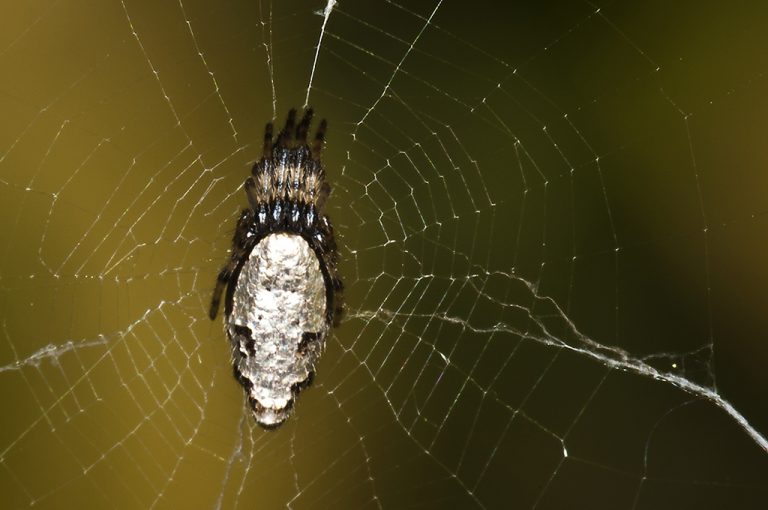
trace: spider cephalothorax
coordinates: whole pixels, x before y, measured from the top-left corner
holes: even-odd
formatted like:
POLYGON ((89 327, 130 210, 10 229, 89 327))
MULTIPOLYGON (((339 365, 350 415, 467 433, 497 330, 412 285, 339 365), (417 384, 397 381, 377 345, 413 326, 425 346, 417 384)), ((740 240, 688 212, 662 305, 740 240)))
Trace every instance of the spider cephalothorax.
POLYGON ((326 127, 325 119, 321 122, 311 147, 306 143, 313 111, 309 108, 296 126, 296 110, 290 110, 285 126, 274 141, 272 123, 266 124, 263 155, 243 185, 251 207, 242 211, 236 226, 230 259, 220 272, 210 307, 211 320, 216 317, 225 286, 225 324, 232 346, 234 375, 246 391, 249 404, 258 423, 269 428, 279 426, 288 416, 298 393, 312 382, 316 363, 331 327, 339 321, 342 284, 337 272, 337 253, 331 223, 323 211, 323 205, 330 192, 320 158, 326 127))

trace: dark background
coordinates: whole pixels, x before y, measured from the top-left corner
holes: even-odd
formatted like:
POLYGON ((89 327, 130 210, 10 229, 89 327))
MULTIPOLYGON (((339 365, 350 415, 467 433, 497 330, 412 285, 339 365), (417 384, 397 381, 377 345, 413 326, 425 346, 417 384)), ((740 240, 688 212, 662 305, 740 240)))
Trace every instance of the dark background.
POLYGON ((359 508, 762 508, 768 494, 768 456, 759 439, 768 433, 765 308, 768 304, 766 130, 767 13, 764 2, 437 2, 341 1, 329 15, 316 60, 325 4, 318 2, 62 1, 6 2, 0 8, 0 384, 0 489, 5 507, 359 508), (216 273, 225 259, 238 212, 247 202, 239 186, 259 154, 264 124, 307 102, 330 123, 324 163, 334 190, 328 205, 340 246, 348 309, 292 419, 277 431, 265 432, 246 414, 240 389, 230 375, 228 345, 220 322, 205 317, 216 273))

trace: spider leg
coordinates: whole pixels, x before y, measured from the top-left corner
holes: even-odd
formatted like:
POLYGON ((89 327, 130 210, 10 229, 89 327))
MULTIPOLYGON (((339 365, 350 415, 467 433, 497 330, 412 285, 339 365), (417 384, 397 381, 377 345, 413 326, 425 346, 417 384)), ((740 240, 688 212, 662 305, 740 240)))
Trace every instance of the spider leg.
POLYGON ((284 148, 288 148, 288 143, 294 133, 293 133, 295 125, 296 115, 297 112, 295 108, 289 111, 287 119, 285 125, 278 138, 278 143, 280 147, 284 148))
POLYGON ((313 115, 313 110, 309 107, 305 112, 303 117, 296 129, 296 139, 298 143, 302 144, 306 144, 307 135, 309 128, 313 115))
POLYGON ((337 328, 340 324, 344 314, 344 288, 342 280, 340 279, 336 267, 330 271, 332 276, 331 280, 334 290, 333 313, 332 325, 337 328))
POLYGON ((327 319, 335 327, 339 325, 343 316, 344 308, 344 287, 338 271, 338 254, 336 245, 333 234, 333 228, 327 216, 322 215, 318 221, 316 227, 320 236, 312 238, 319 250, 317 252, 327 270, 327 274, 331 288, 328 296, 327 319))
POLYGON ((315 138, 311 149, 312 155, 313 160, 319 160, 323 145, 327 128, 327 122, 324 118, 320 123, 317 130, 315 138))
POLYGON ((324 205, 330 193, 331 189, 330 185, 326 182, 322 182, 318 193, 315 199, 315 206, 318 211, 322 211, 324 209, 324 205))
POLYGON ((260 202, 259 197, 259 192, 254 181, 253 177, 248 177, 245 181, 243 186, 245 191, 252 210, 258 210, 260 202))
POLYGON ((263 152, 263 159, 271 159, 273 154, 272 147, 273 149, 273 125, 271 122, 266 124, 264 137, 263 152))
POLYGON ((211 320, 215 320, 220 305, 221 297, 225 288, 229 278, 228 270, 229 262, 218 274, 216 286, 215 286, 209 310, 209 317, 211 320))
POLYGON ((222 294, 230 279, 238 263, 245 254, 248 232, 253 220, 253 212, 250 208, 242 211, 238 221, 234 235, 231 255, 227 263, 223 266, 218 275, 216 285, 214 289, 209 312, 209 316, 212 321, 216 318, 220 304, 222 294))

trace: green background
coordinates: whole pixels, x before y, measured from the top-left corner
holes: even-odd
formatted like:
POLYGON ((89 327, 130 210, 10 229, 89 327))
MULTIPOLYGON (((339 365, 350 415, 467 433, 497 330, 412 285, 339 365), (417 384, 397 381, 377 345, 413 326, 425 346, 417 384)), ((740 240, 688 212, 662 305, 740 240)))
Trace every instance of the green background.
POLYGON ((768 430, 766 357, 768 161, 766 4, 762 2, 436 2, 342 1, 330 12, 319 48, 324 2, 76 1, 5 2, 0 8, 0 396, 0 493, 5 508, 361 508, 762 508, 768 494, 768 454, 735 418, 736 414, 763 436, 768 430), (238 211, 247 203, 240 185, 259 156, 264 124, 307 102, 330 124, 324 161, 333 191, 327 207, 338 235, 347 306, 345 320, 326 347, 313 387, 301 394, 294 416, 278 431, 264 432, 246 414, 241 389, 231 377, 229 349, 220 320, 211 323, 205 315, 217 271, 226 258, 238 211))

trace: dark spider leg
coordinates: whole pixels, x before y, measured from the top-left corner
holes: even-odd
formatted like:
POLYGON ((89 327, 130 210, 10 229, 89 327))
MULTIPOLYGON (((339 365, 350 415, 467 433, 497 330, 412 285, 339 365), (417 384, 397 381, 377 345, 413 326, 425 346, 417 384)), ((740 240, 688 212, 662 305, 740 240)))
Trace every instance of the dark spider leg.
POLYGON ((323 147, 323 143, 325 138, 325 133, 327 129, 327 122, 324 118, 318 127, 314 141, 311 149, 312 155, 313 160, 319 160, 321 152, 323 147))
POLYGON ((328 278, 332 291, 327 294, 328 302, 328 319, 336 328, 340 324, 343 314, 344 309, 343 284, 338 271, 338 258, 337 247, 333 235, 333 229, 326 215, 322 215, 318 220, 316 227, 319 234, 319 238, 313 238, 313 244, 315 244, 317 254, 322 260, 323 265, 326 269, 328 278))
POLYGON ((322 211, 325 203, 330 193, 331 189, 330 185, 326 182, 323 182, 317 195, 315 199, 315 206, 318 211, 322 211))
POLYGON ((322 257, 327 266, 331 285, 333 289, 331 302, 329 307, 332 314, 330 318, 333 327, 339 327, 344 313, 344 288, 343 283, 339 276, 338 272, 335 248, 333 254, 322 257))
POLYGON ((332 279, 332 284, 334 288, 334 313, 332 325, 337 328, 340 324, 344 314, 344 303, 343 296, 344 288, 343 283, 337 276, 332 279))
POLYGON ((298 143, 302 144, 302 145, 306 143, 307 135, 311 122, 313 115, 313 110, 309 107, 305 112, 303 117, 296 130, 296 139, 298 143))
POLYGON ((288 114, 287 120, 285 125, 279 136, 279 146, 283 148, 288 148, 288 141, 292 138, 295 125, 296 115, 297 112, 296 109, 291 109, 288 114))
POLYGON ((227 271, 227 266, 220 271, 217 278, 217 282, 213 294, 209 311, 209 317, 211 320, 215 320, 220 304, 222 294, 226 286, 229 277, 227 271))
POLYGON ((258 190, 256 189, 256 185, 252 177, 248 177, 245 181, 243 186, 245 191, 252 210, 256 211, 259 209, 260 203, 258 190))
POLYGON ((273 135, 273 125, 271 122, 266 124, 264 137, 263 152, 263 159, 272 159, 273 135))
POLYGON ((228 262, 220 271, 217 278, 217 282, 213 294, 209 314, 211 320, 215 319, 219 308, 222 294, 232 275, 236 267, 238 262, 244 255, 247 239, 247 233, 253 221, 253 210, 247 209, 242 211, 236 227, 235 233, 233 237, 232 253, 228 262))
POLYGON ((331 283, 334 289, 333 298, 333 312, 332 325, 337 328, 340 324, 344 314, 344 285, 338 274, 338 271, 335 260, 332 264, 334 266, 329 271, 331 278, 331 283))

